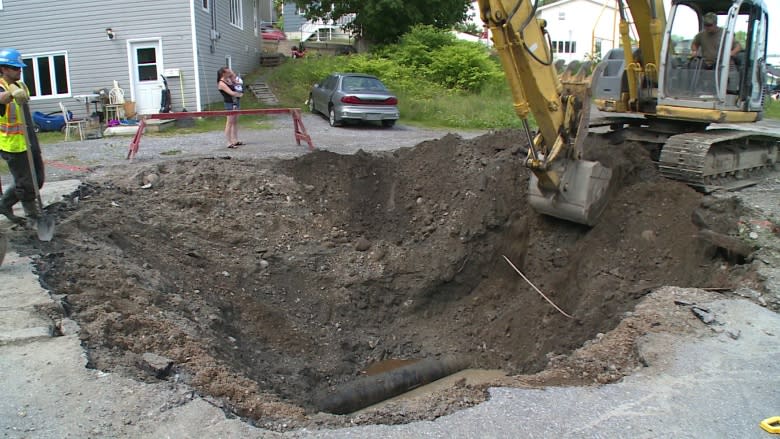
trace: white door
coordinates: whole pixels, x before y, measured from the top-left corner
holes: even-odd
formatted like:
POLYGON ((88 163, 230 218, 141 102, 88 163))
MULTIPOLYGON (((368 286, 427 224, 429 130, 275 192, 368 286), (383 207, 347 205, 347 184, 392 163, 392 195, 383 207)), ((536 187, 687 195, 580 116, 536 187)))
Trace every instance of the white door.
POLYGON ((130 44, 131 58, 133 77, 133 95, 136 102, 136 111, 140 114, 154 114, 159 113, 161 102, 161 94, 163 87, 163 82, 160 76, 162 69, 162 63, 160 45, 159 39, 154 41, 134 42, 130 44))

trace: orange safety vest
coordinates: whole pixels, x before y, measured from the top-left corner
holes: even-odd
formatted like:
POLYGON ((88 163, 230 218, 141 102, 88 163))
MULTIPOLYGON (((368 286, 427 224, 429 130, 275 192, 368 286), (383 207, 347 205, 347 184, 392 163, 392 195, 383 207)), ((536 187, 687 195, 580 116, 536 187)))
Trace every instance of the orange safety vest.
MULTIPOLYGON (((13 153, 26 152, 27 146, 23 131, 24 127, 22 123, 22 107, 14 100, 5 106, 5 111, 0 116, 0 150, 7 152, 13 153)), ((0 78, 0 84, 7 92, 10 86, 4 78, 0 78)), ((18 82, 16 85, 20 85, 27 90, 26 84, 18 82)))

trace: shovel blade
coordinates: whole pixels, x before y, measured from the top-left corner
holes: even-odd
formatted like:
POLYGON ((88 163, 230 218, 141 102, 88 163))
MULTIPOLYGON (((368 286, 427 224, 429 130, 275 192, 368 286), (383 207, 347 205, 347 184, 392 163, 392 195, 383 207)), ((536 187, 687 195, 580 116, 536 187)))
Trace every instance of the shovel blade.
POLYGON ((37 221, 36 226, 37 231, 38 239, 45 242, 51 241, 54 235, 55 227, 55 223, 54 218, 46 215, 42 215, 37 221))

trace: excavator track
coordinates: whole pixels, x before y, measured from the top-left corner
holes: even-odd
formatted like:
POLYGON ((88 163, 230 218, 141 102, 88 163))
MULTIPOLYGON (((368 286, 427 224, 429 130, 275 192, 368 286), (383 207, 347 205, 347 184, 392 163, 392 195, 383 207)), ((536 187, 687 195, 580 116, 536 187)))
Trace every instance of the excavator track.
POLYGON ((661 152, 658 165, 661 173, 668 178, 685 182, 706 192, 724 189, 733 189, 746 186, 757 182, 752 178, 768 171, 774 170, 780 161, 780 135, 738 130, 718 129, 702 132, 696 132, 674 135, 668 138, 661 152))

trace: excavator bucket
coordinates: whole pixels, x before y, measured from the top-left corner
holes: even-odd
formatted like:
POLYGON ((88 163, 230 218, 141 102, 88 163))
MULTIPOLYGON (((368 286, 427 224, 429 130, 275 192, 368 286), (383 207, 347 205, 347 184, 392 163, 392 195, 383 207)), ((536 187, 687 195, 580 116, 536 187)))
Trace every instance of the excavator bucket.
POLYGON ((558 72, 558 77, 566 94, 590 95, 590 89, 593 78, 593 73, 596 67, 592 61, 573 61, 567 64, 563 63, 556 64, 556 68, 558 72))
POLYGON ((565 160, 557 172, 561 180, 557 190, 549 190, 541 188, 537 176, 532 174, 529 185, 529 201, 531 205, 537 212, 563 219, 591 226, 595 224, 606 206, 608 189, 612 171, 598 162, 581 160, 565 160))

